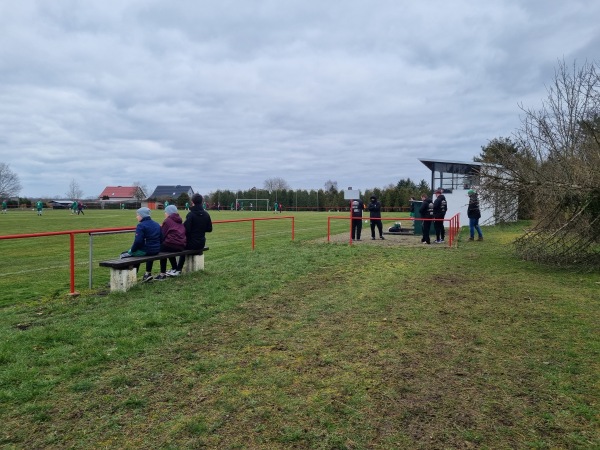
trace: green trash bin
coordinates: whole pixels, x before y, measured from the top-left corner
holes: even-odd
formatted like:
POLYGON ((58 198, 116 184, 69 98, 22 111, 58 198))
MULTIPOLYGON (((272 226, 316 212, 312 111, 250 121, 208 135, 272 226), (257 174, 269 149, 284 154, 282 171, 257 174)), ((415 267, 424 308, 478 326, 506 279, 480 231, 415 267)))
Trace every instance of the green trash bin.
MULTIPOLYGON (((423 233, 422 224, 424 223, 420 220, 415 220, 414 223, 414 235, 422 235, 423 233)), ((423 201, 414 201, 415 211, 415 219, 417 219, 421 218, 420 209, 422 205, 423 201)), ((435 234, 435 229, 432 222, 432 224, 430 230, 430 236, 435 234)))

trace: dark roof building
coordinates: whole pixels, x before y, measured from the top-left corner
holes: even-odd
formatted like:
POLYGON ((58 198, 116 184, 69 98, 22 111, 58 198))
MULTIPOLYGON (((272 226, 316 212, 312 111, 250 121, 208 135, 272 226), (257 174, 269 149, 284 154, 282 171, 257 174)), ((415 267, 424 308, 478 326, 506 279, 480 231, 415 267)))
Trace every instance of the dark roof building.
POLYGON ((159 200, 169 199, 174 199, 178 198, 182 194, 187 194, 191 198, 194 192, 191 186, 177 185, 175 186, 161 185, 156 187, 154 191, 148 198, 159 200))

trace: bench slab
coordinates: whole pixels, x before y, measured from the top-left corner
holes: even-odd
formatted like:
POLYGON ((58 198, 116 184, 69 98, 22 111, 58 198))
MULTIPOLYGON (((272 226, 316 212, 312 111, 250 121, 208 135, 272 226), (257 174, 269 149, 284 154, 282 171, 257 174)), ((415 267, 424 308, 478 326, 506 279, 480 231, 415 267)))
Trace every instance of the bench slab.
POLYGON ((189 273, 195 271, 204 270, 204 253, 208 248, 201 250, 185 250, 177 252, 161 252, 157 255, 134 257, 102 261, 98 264, 103 267, 107 267, 111 269, 111 277, 110 288, 111 292, 117 291, 124 292, 128 290, 137 283, 137 267, 141 264, 150 261, 155 261, 172 257, 186 256, 186 261, 183 268, 183 273, 189 273))

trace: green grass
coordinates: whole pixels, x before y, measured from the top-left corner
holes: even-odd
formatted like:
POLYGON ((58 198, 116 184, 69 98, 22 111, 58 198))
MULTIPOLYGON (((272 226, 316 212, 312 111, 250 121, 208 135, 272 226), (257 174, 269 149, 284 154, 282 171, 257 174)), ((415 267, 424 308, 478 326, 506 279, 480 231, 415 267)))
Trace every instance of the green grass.
MULTIPOLYGON (((219 224, 209 237, 205 271, 160 283, 138 286, 126 293, 106 295, 103 291, 109 275, 94 267, 94 289, 87 290, 87 237, 77 241, 79 298, 68 297, 68 239, 46 238, 0 242, 3 253, 0 284, 3 293, 0 333, 0 445, 9 448, 313 448, 317 449, 418 448, 600 448, 599 415, 600 332, 599 275, 554 270, 514 259, 509 246, 525 224, 484 229, 485 242, 461 242, 457 249, 324 243, 327 213, 296 214, 296 240, 292 243, 289 221, 257 222, 256 250, 252 252, 248 224, 219 224), (66 275, 52 262, 64 251, 66 275), (25 272, 17 283, 15 272, 25 272)), ((122 226, 135 224, 132 212, 88 211, 84 219, 53 210, 41 218, 26 214, 2 217, 3 233, 122 226)), ((94 240, 94 263, 127 247, 133 235, 110 236, 94 240)), ((213 213, 214 220, 242 217, 242 213, 213 213)), ((347 232, 347 223, 334 225, 336 232, 347 232)))

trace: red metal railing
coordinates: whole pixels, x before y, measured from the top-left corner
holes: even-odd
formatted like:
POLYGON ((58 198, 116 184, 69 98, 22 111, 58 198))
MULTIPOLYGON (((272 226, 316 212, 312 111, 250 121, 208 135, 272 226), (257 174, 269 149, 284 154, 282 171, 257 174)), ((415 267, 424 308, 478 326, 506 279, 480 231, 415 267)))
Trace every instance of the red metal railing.
POLYGON ((131 231, 135 230, 135 227, 121 227, 119 228, 91 229, 85 230, 75 230, 38 233, 24 234, 0 236, 0 240, 9 239, 36 238, 41 237, 65 235, 69 235, 70 239, 70 294, 75 295, 79 294, 75 290, 75 247, 74 236, 77 234, 84 234, 97 232, 120 231, 131 231))
MULTIPOLYGON (((74 238, 76 234, 87 234, 111 232, 126 231, 135 231, 135 227, 121 227, 117 228, 111 228, 61 231, 10 235, 0 236, 0 240, 15 239, 33 238, 65 235, 69 235, 70 239, 70 295, 79 295, 75 290, 75 240, 74 238)), ((292 219, 292 241, 295 237, 295 220, 293 216, 276 216, 278 217, 256 218, 236 219, 230 220, 214 221, 213 224, 252 221, 252 250, 255 250, 255 222, 260 221, 271 220, 292 219)))
POLYGON ((252 250, 256 249, 255 248, 255 222, 258 221, 279 220, 284 219, 291 219, 292 223, 291 232, 291 238, 293 242, 295 235, 295 218, 292 216, 275 216, 277 217, 254 218, 236 219, 215 221, 212 223, 224 223, 247 222, 252 222, 252 250))
MULTIPOLYGON (((452 247, 457 238, 460 224, 459 219, 459 212, 456 215, 448 219, 443 219, 444 222, 448 222, 448 246, 452 247)), ((350 228, 349 239, 349 243, 352 244, 352 219, 359 219, 357 218, 346 216, 328 216, 327 235, 327 241, 330 242, 331 230, 331 219, 338 220, 349 220, 350 228)), ((377 218, 361 217, 360 219, 370 221, 374 220, 389 221, 432 221, 441 220, 439 219, 411 218, 402 217, 400 218, 391 218, 387 217, 381 218, 377 218)))

